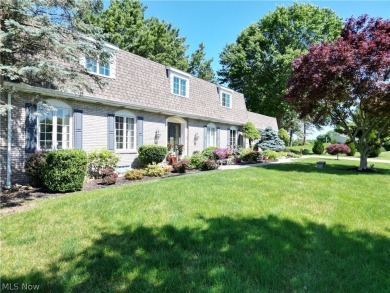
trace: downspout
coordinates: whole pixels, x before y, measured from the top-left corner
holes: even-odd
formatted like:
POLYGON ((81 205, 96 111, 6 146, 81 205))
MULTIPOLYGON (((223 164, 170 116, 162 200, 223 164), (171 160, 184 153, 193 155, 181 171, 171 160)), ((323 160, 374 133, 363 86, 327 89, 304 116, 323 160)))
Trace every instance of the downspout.
POLYGON ((12 91, 8 92, 8 117, 7 121, 8 125, 7 136, 7 164, 6 179, 6 183, 5 187, 10 189, 11 185, 11 165, 12 145, 12 119, 11 115, 12 111, 11 106, 11 92, 12 91))

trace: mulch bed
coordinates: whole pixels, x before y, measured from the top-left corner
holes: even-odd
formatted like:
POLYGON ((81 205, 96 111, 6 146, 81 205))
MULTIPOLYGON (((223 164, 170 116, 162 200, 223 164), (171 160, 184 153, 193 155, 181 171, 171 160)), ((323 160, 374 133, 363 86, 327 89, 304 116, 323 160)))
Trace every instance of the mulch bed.
MULTIPOLYGON (((67 195, 71 193, 53 193, 46 189, 40 188, 33 188, 29 187, 29 189, 26 189, 15 191, 0 192, 0 214, 11 214, 32 208, 34 204, 33 203, 35 200, 56 197, 61 197, 67 195)), ((196 170, 188 170, 185 174, 175 173, 171 173, 166 175, 162 177, 152 177, 146 176, 140 180, 128 180, 121 176, 118 177, 115 185, 105 185, 101 184, 101 179, 90 179, 83 185, 82 191, 86 191, 105 188, 113 186, 127 185, 140 182, 155 180, 198 173, 202 171, 196 170)))

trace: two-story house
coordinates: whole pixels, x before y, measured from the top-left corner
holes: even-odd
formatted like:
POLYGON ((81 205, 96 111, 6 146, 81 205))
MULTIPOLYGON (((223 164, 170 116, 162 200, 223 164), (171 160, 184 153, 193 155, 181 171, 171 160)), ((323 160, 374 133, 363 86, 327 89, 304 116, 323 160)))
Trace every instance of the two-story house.
POLYGON ((30 154, 41 149, 56 149, 77 148, 87 151, 104 148, 114 151, 120 155, 119 166, 134 166, 137 161, 137 148, 143 144, 155 144, 167 146, 168 143, 184 145, 184 155, 190 155, 195 151, 200 151, 209 146, 225 147, 247 144, 241 133, 241 127, 248 121, 252 121, 259 130, 271 126, 277 130, 276 119, 247 111, 243 95, 225 87, 199 79, 185 72, 155 62, 111 46, 116 52, 110 65, 99 64, 96 60, 81 58, 81 62, 92 72, 108 80, 108 85, 102 90, 96 88, 93 94, 78 95, 17 83, 6 82, 8 87, 13 87, 17 91, 7 96, 2 96, 3 102, 10 100, 13 107, 11 115, 0 116, 0 158, 0 184, 25 181, 24 163, 30 154), (36 95, 57 109, 42 115, 36 115, 37 105, 36 95))

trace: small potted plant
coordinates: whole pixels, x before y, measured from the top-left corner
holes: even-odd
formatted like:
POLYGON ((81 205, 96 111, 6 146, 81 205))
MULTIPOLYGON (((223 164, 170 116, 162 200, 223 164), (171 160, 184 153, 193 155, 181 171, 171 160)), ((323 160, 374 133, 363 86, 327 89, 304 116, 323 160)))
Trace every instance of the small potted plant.
POLYGON ((177 154, 179 158, 181 157, 183 153, 184 145, 182 144, 177 144, 176 146, 177 154))

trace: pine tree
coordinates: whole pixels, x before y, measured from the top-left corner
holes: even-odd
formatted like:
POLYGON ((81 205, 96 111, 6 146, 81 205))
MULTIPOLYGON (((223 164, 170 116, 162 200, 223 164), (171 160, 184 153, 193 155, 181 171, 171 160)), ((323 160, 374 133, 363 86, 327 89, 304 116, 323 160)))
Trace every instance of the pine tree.
POLYGON ((205 47, 204 43, 200 43, 198 48, 191 56, 189 63, 189 73, 190 73, 197 77, 205 80, 211 82, 215 82, 215 74, 211 66, 213 59, 206 60, 205 57, 205 47))
POLYGON ((108 35, 108 41, 116 45, 124 50, 166 65, 172 66, 185 71, 188 69, 188 61, 185 54, 188 47, 185 43, 185 38, 179 36, 179 29, 175 28, 171 24, 153 17, 149 19, 145 19, 144 13, 147 8, 138 0, 113 0, 108 8, 104 10, 103 9, 91 11, 83 17, 85 22, 102 28, 104 33, 108 35))
POLYGON ((268 127, 263 131, 261 131, 261 140, 259 144, 258 145, 262 150, 266 150, 281 151, 285 149, 285 145, 282 139, 280 139, 277 132, 272 129, 272 127, 268 127))
MULTIPOLYGON (((0 22, 1 26, 0 37, 0 58, 1 62, 0 71, 0 90, 2 95, 10 89, 4 87, 4 82, 24 83, 29 85, 74 92, 80 94, 85 91, 93 92, 91 81, 92 79, 101 87, 105 84, 98 76, 90 74, 79 62, 82 55, 98 58, 106 64, 112 54, 104 48, 104 40, 100 30, 91 25, 85 24, 81 19, 75 19, 73 15, 81 15, 87 10, 95 10, 99 8, 99 1, 90 0, 86 1, 55 1, 21 0, 17 1, 9 0, 1 0, 0 5, 0 22)), ((4 113, 7 107, 4 103, 0 105, 0 113, 4 113)))

